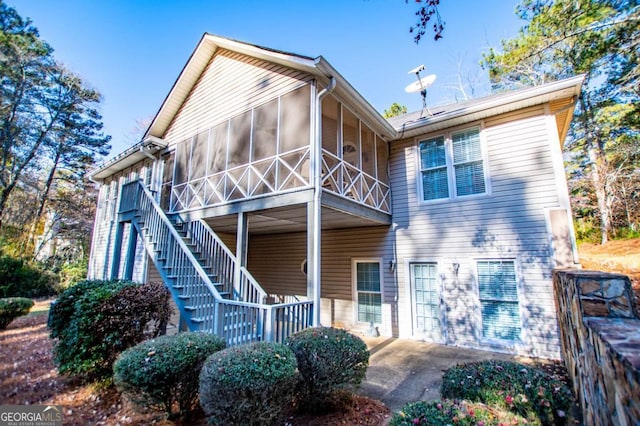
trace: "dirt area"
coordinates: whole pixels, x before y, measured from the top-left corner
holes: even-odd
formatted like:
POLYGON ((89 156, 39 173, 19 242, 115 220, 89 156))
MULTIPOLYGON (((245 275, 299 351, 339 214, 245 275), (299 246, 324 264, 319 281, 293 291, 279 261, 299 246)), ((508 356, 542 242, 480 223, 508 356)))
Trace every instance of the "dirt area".
MULTIPOLYGON (((196 412, 189 418, 177 423, 166 420, 162 412, 143 413, 127 401, 122 399, 118 392, 113 388, 100 388, 93 385, 80 385, 58 375, 52 356, 52 344, 46 324, 49 301, 41 301, 36 303, 30 315, 14 320, 6 329, 0 331, 0 403, 5 404, 22 404, 62 405, 64 425, 143 425, 154 424, 167 426, 172 425, 202 426, 207 424, 202 412, 196 412)), ((287 423, 293 426, 311 425, 312 426, 345 424, 350 425, 385 425, 390 417, 390 411, 382 402, 356 395, 342 411, 322 416, 292 416, 287 423)))
POLYGON ((640 302, 640 239, 631 239, 629 240, 619 240, 611 241, 604 245, 584 243, 579 246, 578 250, 580 261, 584 269, 599 270, 609 272, 621 273, 629 276, 631 280, 638 301, 640 302))

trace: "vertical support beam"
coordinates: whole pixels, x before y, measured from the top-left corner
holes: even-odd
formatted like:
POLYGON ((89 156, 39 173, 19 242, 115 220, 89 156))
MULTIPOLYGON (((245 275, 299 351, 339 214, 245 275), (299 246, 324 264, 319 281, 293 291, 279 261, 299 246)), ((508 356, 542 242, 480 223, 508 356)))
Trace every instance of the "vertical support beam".
POLYGON ((328 76, 329 80, 328 86, 318 92, 317 81, 314 86, 315 100, 310 111, 312 119, 313 136, 311 142, 310 164, 311 174, 310 180, 314 190, 313 201, 308 204, 308 225, 307 229, 308 235, 307 287, 308 295, 312 294, 313 306, 313 326, 320 326, 321 286, 321 228, 322 164, 322 99, 335 89, 336 83, 335 77, 328 76))
POLYGON ((110 279, 114 280, 119 278, 119 272, 121 256, 122 248, 122 244, 124 229, 124 222, 116 222, 116 229, 115 240, 114 242, 111 269, 110 279))
POLYGON ((321 291, 320 278, 321 270, 320 266, 321 258, 321 254, 320 209, 321 207, 319 202, 312 201, 307 204, 307 297, 315 303, 312 312, 312 320, 311 322, 314 327, 320 325, 320 299, 321 291))
POLYGON ((130 228, 128 244, 126 256, 125 261, 125 266, 124 279, 128 280, 132 280, 133 276, 133 272, 135 264, 136 251, 137 247, 137 233, 135 228, 131 222, 130 228))
POLYGON ((246 267, 247 262, 248 244, 248 217, 246 213, 242 211, 238 213, 237 226, 236 251, 236 257, 237 263, 235 268, 234 281, 234 287, 235 291, 241 294, 241 267, 246 267))
POLYGON ((275 341, 274 336, 274 311, 273 307, 269 306, 265 312, 265 322, 263 325, 264 341, 270 342, 275 341))

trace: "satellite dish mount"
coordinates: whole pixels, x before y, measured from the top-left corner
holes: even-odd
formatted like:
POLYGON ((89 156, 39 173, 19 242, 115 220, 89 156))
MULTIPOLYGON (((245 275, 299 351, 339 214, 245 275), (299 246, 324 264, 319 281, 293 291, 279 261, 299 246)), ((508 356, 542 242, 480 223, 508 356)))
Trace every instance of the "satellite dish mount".
POLYGON ((428 115, 433 115, 428 108, 426 99, 427 95, 427 88, 433 84, 436 79, 436 74, 430 74, 423 78, 420 77, 420 72, 425 70, 425 65, 421 65, 409 71, 408 74, 416 74, 417 81, 408 85, 404 90, 408 93, 414 93, 418 92, 422 95, 423 107, 421 114, 421 119, 424 115, 425 111, 426 111, 428 115))

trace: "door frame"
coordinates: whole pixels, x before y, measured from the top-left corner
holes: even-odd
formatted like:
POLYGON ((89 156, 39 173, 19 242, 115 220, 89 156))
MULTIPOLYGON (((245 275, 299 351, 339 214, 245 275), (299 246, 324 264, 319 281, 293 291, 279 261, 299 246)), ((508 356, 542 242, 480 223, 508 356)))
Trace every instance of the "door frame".
POLYGON ((447 328, 446 307, 444 293, 444 282, 446 279, 446 274, 443 273, 443 266, 441 261, 436 259, 426 259, 421 258, 417 259, 409 259, 405 260, 405 266, 406 286, 411 314, 411 337, 434 343, 446 344, 447 340, 447 328), (416 304, 416 299, 414 291, 414 284, 412 278, 412 264, 436 264, 437 286, 440 296, 440 302, 439 304, 440 312, 441 332, 440 339, 427 339, 416 332, 417 321, 416 316, 417 311, 416 304))

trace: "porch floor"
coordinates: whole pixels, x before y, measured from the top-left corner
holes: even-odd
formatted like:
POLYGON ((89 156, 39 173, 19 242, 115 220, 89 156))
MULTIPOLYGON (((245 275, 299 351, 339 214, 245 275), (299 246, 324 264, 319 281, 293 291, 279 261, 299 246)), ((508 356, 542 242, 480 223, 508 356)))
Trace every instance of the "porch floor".
POLYGON ((421 400, 435 400, 440 398, 440 388, 442 381, 443 371, 460 363, 494 359, 530 363, 534 359, 488 351, 468 349, 406 339, 383 337, 373 337, 360 336, 365 342, 370 351, 370 357, 367 375, 360 388, 359 394, 382 401, 393 411, 399 411, 404 404, 421 400))

